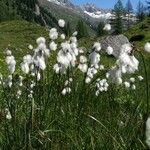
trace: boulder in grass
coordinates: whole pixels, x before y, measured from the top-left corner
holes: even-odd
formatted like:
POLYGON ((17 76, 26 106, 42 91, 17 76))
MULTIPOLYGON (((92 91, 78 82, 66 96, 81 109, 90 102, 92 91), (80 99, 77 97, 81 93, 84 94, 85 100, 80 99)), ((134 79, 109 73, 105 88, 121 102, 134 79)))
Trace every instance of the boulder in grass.
POLYGON ((121 46, 125 44, 129 43, 129 41, 127 37, 121 34, 122 35, 111 35, 106 37, 101 41, 101 45, 103 50, 106 50, 108 46, 112 47, 113 49, 113 54, 112 55, 116 57, 117 59, 120 54, 121 46))

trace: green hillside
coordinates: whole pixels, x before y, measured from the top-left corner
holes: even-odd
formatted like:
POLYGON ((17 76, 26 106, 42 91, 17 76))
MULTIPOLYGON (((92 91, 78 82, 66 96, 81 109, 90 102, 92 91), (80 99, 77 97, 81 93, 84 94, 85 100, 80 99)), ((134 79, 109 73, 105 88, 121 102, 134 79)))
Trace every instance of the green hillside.
POLYGON ((48 37, 48 31, 45 30, 47 29, 36 24, 27 22, 23 20, 15 20, 13 21, 9 21, 0 23, 0 67, 1 65, 0 70, 3 65, 2 65, 4 62, 4 53, 6 48, 10 48, 8 49, 12 50, 13 54, 17 59, 17 60, 21 59, 23 55, 28 53, 29 52, 28 45, 30 44, 35 45, 35 40, 40 36, 48 37))
POLYGON ((146 18, 143 22, 138 23, 127 31, 125 34, 128 38, 132 40, 132 39, 136 41, 134 42, 137 47, 142 50, 146 42, 150 42, 150 18, 146 18))

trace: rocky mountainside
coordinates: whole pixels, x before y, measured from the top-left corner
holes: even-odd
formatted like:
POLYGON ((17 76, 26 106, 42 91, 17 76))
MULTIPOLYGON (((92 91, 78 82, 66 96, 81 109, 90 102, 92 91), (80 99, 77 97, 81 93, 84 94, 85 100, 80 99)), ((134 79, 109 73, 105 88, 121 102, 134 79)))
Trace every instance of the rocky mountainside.
POLYGON ((95 33, 94 29, 98 22, 93 18, 86 14, 84 12, 81 8, 81 7, 73 5, 73 4, 68 1, 62 0, 39 0, 39 5, 43 11, 47 12, 46 18, 50 16, 55 20, 57 20, 61 18, 65 20, 66 22, 70 22, 71 26, 71 27, 74 31, 76 26, 79 20, 83 20, 83 21, 86 25, 91 35, 94 35, 95 33))

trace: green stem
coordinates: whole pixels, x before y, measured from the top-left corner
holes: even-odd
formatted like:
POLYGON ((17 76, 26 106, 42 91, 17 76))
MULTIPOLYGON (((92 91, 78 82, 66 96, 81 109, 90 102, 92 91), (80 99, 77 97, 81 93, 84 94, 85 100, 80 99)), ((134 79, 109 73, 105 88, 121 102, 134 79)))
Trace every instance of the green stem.
POLYGON ((146 110, 147 116, 149 113, 149 105, 150 107, 149 100, 149 89, 148 80, 148 76, 146 64, 145 59, 141 51, 138 51, 142 59, 144 67, 145 77, 146 93, 146 102, 147 106, 146 110))

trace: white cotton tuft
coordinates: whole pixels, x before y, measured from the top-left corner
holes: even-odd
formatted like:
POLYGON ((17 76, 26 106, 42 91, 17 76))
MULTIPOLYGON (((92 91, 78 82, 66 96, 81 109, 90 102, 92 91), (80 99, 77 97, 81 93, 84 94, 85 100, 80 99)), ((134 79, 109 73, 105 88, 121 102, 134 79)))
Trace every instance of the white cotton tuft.
POLYGON ((106 24, 103 29, 103 30, 108 31, 112 30, 111 29, 111 25, 110 24, 106 24))
POLYGON ((106 51, 108 55, 112 55, 113 53, 113 48, 109 46, 108 46, 106 50, 106 51))
POLYGON ((42 43, 45 43, 46 41, 47 40, 43 37, 39 37, 36 41, 36 42, 38 45, 42 43))
POLYGON ((128 82, 124 82, 125 88, 130 88, 130 83, 128 82))
POLYGON ((77 36, 78 32, 76 31, 71 35, 73 36, 77 36))
POLYGON ((58 33, 56 28, 52 28, 50 31, 49 36, 51 40, 56 40, 58 37, 58 33))
POLYGON ((100 65, 99 68, 100 70, 104 70, 105 69, 104 65, 100 65))
POLYGON ((21 65, 21 70, 26 74, 28 74, 30 70, 29 68, 29 64, 26 62, 22 62, 21 65))
POLYGON ((136 88, 136 86, 134 84, 131 86, 132 90, 135 90, 136 88))
POLYGON ((10 120, 11 118, 12 120, 12 117, 10 112, 7 108, 5 109, 6 115, 6 119, 10 120))
POLYGON ((121 53, 129 53, 127 54, 131 53, 132 49, 131 44, 129 43, 122 45, 121 49, 121 53))
POLYGON ((65 25, 65 21, 63 19, 59 19, 58 24, 59 26, 63 28, 65 25))
POLYGON ((144 79, 141 75, 139 76, 138 77, 139 81, 142 81, 144 79))
POLYGON ((99 52, 101 49, 101 44, 99 42, 95 42, 93 46, 93 47, 95 50, 95 51, 99 52))
POLYGON ((7 49, 6 53, 7 57, 9 54, 9 56, 13 54, 12 53, 9 49, 7 49))
POLYGON ((148 42, 147 42, 144 47, 145 51, 150 53, 150 43, 148 42))
POLYGON ((53 41, 52 41, 49 46, 50 48, 50 50, 55 51, 57 50, 57 44, 53 41))
POLYGON ((135 78, 131 77, 133 78, 130 78, 130 80, 133 84, 135 82, 135 78))
POLYGON ((88 68, 87 64, 79 64, 78 68, 84 73, 86 73, 88 68))
POLYGON ((146 136, 146 143, 150 148, 150 118, 149 116, 146 122, 146 134, 145 132, 146 136))
POLYGON ((33 46, 31 45, 30 45, 27 47, 31 50, 33 50, 33 46))
POLYGON ((87 82, 87 84, 91 82, 91 78, 90 77, 86 77, 85 82, 86 84, 87 82))
POLYGON ((84 56, 80 56, 80 63, 86 63, 87 62, 87 58, 84 56))
POLYGON ((123 82, 121 77, 120 77, 116 79, 116 83, 119 85, 123 84, 121 83, 123 82))
POLYGON ((65 40, 66 37, 65 34, 61 34, 60 36, 62 40, 65 40))

